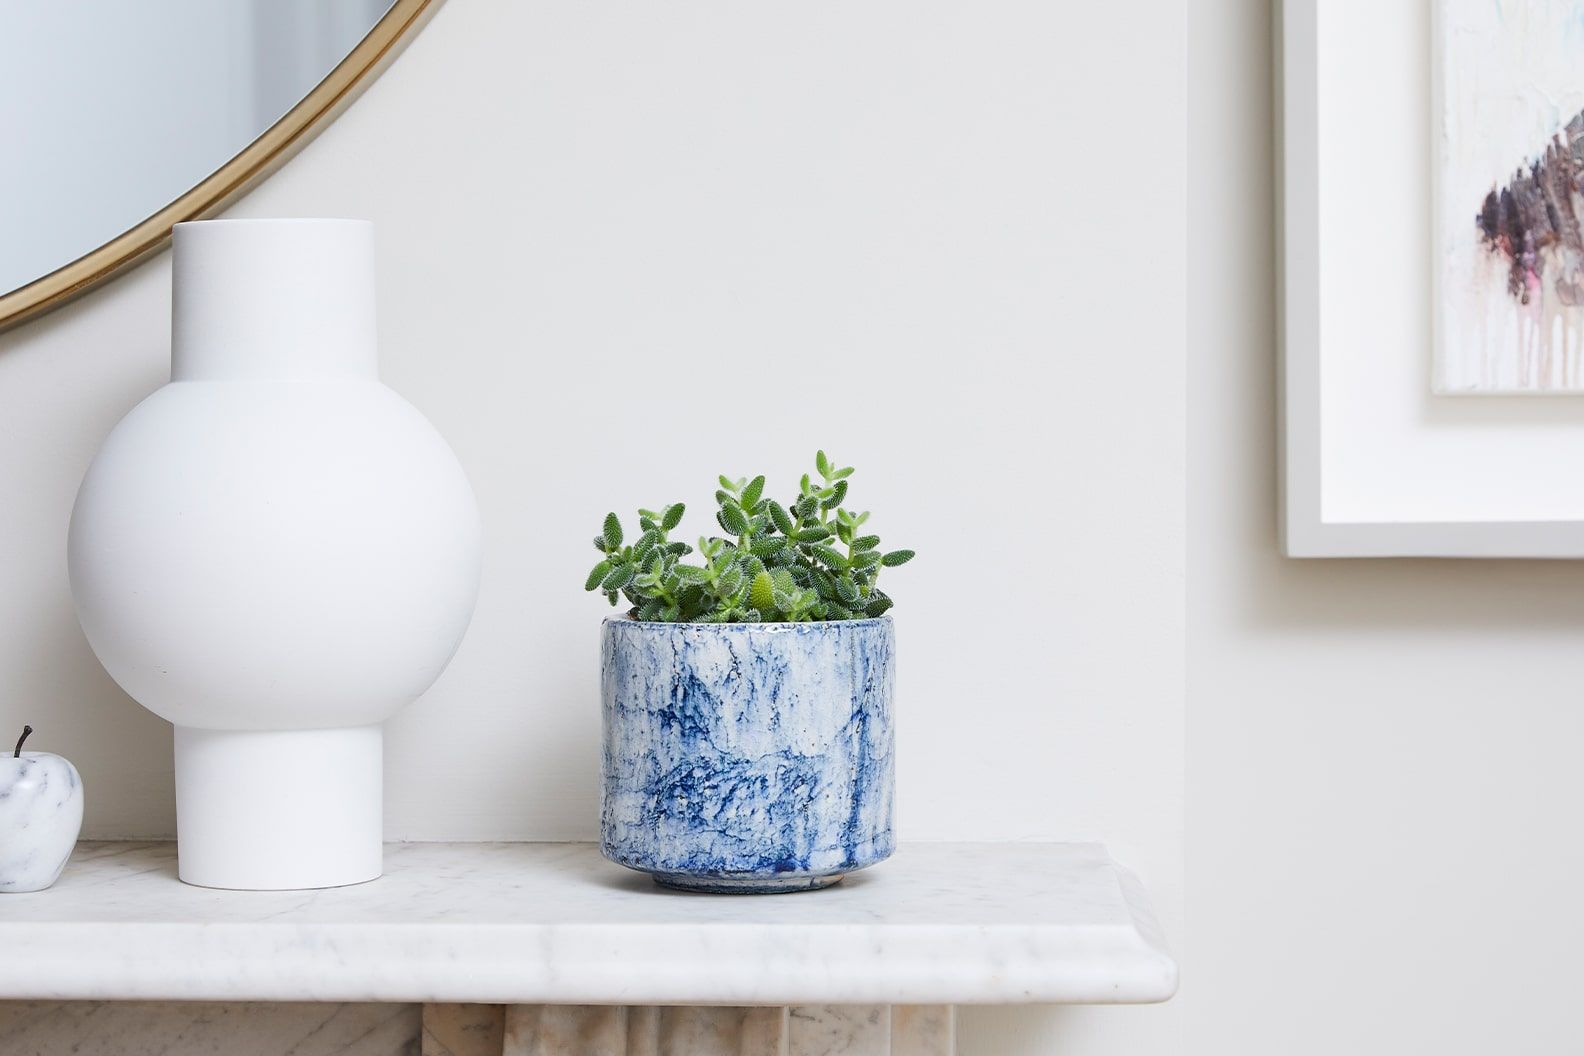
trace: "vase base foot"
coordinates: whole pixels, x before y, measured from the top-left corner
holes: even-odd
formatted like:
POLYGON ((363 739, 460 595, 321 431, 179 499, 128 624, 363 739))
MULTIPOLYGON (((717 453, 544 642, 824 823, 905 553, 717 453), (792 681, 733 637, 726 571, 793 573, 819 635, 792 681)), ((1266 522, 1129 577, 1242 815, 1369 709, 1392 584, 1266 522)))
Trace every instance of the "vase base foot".
POLYGON ((830 887, 840 882, 846 874, 818 876, 768 877, 715 877, 670 873, 654 873, 653 879, 657 885, 671 889, 697 893, 720 894, 779 894, 818 890, 830 887))
POLYGON ((178 880, 187 886, 208 890, 269 892, 274 891, 302 891, 331 890, 368 884, 380 879, 383 873, 358 879, 335 880, 324 882, 304 882, 300 880, 291 881, 291 886, 260 886, 255 882, 242 883, 232 882, 226 883, 204 882, 183 876, 178 869, 178 880))
POLYGON ((178 878, 191 886, 230 890, 309 890, 348 886, 376 880, 382 872, 382 734, 379 725, 349 728, 275 731, 214 731, 177 726, 175 733, 178 878))

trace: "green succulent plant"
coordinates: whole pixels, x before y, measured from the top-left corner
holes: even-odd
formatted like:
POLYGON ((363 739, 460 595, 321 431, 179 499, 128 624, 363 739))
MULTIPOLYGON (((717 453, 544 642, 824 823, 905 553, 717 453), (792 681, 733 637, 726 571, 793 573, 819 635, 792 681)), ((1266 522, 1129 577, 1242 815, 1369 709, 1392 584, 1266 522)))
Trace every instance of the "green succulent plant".
POLYGON ((877 585, 881 569, 905 564, 915 553, 904 549, 881 552, 879 535, 860 534, 871 514, 844 509, 853 467, 838 467, 821 451, 816 454, 816 474, 802 476, 796 497, 784 505, 765 494, 766 477, 737 480, 720 476, 715 519, 726 536, 700 537, 696 551, 702 563, 684 563, 683 558, 696 552, 689 544, 669 539, 686 512, 683 503, 638 512, 640 534, 630 542, 617 514, 609 513, 593 543, 602 556, 586 578, 585 590, 603 592, 614 607, 624 596, 637 620, 667 622, 789 622, 880 617, 893 602, 877 585))

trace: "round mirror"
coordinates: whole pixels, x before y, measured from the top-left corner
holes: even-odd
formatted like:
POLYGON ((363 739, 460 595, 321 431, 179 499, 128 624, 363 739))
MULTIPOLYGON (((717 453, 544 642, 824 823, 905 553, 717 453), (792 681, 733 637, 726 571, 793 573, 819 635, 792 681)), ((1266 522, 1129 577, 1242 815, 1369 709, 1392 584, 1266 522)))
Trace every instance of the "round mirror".
POLYGON ((6 163, 0 167, 0 329, 62 303, 163 246, 174 223, 214 215, 302 146, 393 58, 439 0, 75 0, 70 4, 0 0, 6 28, 0 36, 0 99, 5 99, 6 163))

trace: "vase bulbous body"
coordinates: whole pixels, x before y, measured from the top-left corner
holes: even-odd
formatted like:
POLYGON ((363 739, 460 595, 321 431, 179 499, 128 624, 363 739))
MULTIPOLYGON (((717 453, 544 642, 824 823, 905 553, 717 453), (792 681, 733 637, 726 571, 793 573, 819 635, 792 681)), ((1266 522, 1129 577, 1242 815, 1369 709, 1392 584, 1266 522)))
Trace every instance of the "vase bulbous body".
POLYGON ((175 725, 179 868, 183 880, 205 886, 264 889, 336 886, 373 879, 381 869, 381 723, 430 687, 455 652, 472 614, 480 576, 480 525, 472 492, 454 453, 421 414, 378 381, 374 333, 372 225, 355 220, 263 220, 184 223, 175 232, 172 382, 136 406, 111 432, 86 474, 73 511, 68 546, 72 592, 86 637, 106 669, 130 696, 175 725))

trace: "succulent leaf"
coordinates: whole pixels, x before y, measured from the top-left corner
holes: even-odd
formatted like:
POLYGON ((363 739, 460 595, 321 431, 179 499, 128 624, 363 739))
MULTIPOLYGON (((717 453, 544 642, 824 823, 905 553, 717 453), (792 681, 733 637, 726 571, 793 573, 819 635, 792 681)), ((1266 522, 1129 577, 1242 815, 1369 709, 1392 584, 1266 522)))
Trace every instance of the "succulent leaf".
POLYGON ((750 525, 748 518, 741 508, 734 503, 721 508, 718 519, 722 527, 728 532, 734 535, 742 535, 748 533, 750 525))
POLYGON ((775 536, 763 536, 753 541, 750 546, 751 553, 760 557, 766 557, 777 553, 787 546, 787 541, 785 537, 775 536))
POLYGON ((743 490, 741 494, 741 502, 744 507, 751 509, 757 505, 764 491, 766 478, 762 475, 756 477, 743 490))
POLYGON ((602 583, 606 591, 617 591, 633 582, 636 572, 634 565, 624 563, 613 566, 602 583))
POLYGON ((763 612, 770 610, 774 607, 774 587, 772 575, 767 571, 762 571, 754 578, 749 591, 748 602, 750 606, 763 612))
POLYGON ((816 545, 812 548, 813 555, 828 567, 837 571, 845 571, 849 565, 847 559, 832 547, 822 544, 816 545))
POLYGON ((784 568, 778 568, 770 571, 773 588, 776 592, 791 595, 797 591, 797 585, 790 571, 784 568))
POLYGON ((796 530, 795 522, 785 508, 772 499, 769 503, 768 511, 772 522, 779 531, 788 536, 792 535, 796 530))

